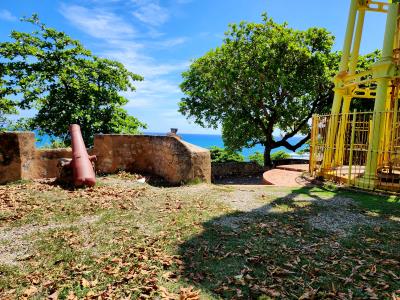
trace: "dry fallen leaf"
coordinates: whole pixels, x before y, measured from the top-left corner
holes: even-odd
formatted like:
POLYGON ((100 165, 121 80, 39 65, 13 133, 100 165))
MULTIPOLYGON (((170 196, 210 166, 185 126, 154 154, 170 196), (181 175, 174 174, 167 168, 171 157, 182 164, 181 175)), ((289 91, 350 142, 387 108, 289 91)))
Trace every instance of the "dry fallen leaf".
POLYGON ((89 281, 84 278, 83 279, 82 277, 81 282, 82 287, 89 288, 90 286, 90 285, 89 281))
POLYGON ((187 288, 181 288, 180 291, 180 300, 196 300, 200 299, 199 292, 194 290, 193 287, 189 287, 187 288))
POLYGON ((38 289, 34 286, 30 286, 30 287, 24 290, 23 295, 23 296, 28 297, 30 297, 37 293, 38 289))
POLYGON ((168 292, 168 290, 164 287, 160 286, 162 287, 159 287, 160 294, 162 298, 162 299, 167 300, 178 300, 178 296, 172 293, 168 292))
POLYGON ((47 299, 52 300, 58 300, 58 297, 59 293, 60 292, 56 291, 47 297, 49 298, 47 299))
POLYGON ((70 291, 67 297, 67 300, 77 300, 78 299, 77 296, 76 297, 73 291, 70 291))
POLYGON ((399 296, 394 293, 393 293, 391 297, 392 300, 400 300, 400 296, 399 296))

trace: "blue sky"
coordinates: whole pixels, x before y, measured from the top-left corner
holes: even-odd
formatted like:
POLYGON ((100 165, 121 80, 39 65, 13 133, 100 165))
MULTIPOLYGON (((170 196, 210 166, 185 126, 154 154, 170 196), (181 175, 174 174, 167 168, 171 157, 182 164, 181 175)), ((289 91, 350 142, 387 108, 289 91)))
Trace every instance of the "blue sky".
MULTIPOLYGON (((191 60, 201 56, 210 49, 220 45, 229 23, 236 23, 242 21, 259 22, 263 11, 279 22, 287 21, 291 27, 302 29, 315 26, 328 28, 336 37, 335 49, 341 49, 347 18, 349 0, 322 1, 318 0, 178 0, 43 0, 4 1, 0 2, 0 37, 2 41, 7 40, 11 29, 30 31, 31 27, 18 21, 20 17, 27 16, 38 13, 41 20, 49 26, 64 31, 80 41, 97 55, 114 59, 124 63, 128 69, 143 76, 146 80, 136 84, 138 91, 124 95, 130 100, 126 108, 132 114, 149 125, 148 131, 157 132, 166 132, 172 127, 177 127, 181 133, 216 133, 208 129, 204 129, 188 121, 177 112, 179 100, 182 96, 179 89, 181 74, 189 65, 191 60)), ((367 53, 382 46, 385 16, 377 13, 368 13, 361 52, 367 53)))

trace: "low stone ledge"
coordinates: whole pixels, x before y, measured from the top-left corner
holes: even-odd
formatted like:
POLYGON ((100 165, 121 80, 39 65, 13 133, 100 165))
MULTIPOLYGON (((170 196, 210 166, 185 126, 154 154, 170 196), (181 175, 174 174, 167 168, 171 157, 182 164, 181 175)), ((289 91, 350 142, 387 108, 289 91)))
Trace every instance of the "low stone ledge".
POLYGON ((62 158, 72 158, 72 148, 60 148, 58 149, 37 149, 36 151, 34 167, 31 171, 34 178, 53 178, 59 175, 58 161, 62 158))
POLYGON ((213 180, 218 179, 232 177, 245 177, 261 175, 265 171, 264 167, 261 166, 255 162, 226 162, 222 163, 212 163, 211 170, 212 168, 212 176, 213 180))
MULTIPOLYGON (((96 171, 103 173, 114 173, 120 170, 149 173, 162 177, 171 184, 179 184, 196 180, 211 182, 211 163, 210 154, 208 150, 192 145, 174 137, 164 136, 136 135, 122 135, 110 134, 108 135, 96 135, 94 141, 94 148, 88 150, 89 154, 97 155, 96 171)), ((32 179, 57 177, 59 171, 57 166, 59 158, 72 158, 72 149, 36 149, 34 132, 7 132, 0 134, 0 184, 23 179, 32 179)))
POLYGON ((172 184, 178 184, 198 179, 205 182, 211 182, 211 161, 209 151, 178 139, 174 137, 167 136, 104 134, 106 135, 96 135, 94 141, 94 154, 98 156, 97 167, 98 171, 104 173, 114 173, 120 170, 143 173, 150 173, 160 176, 172 184))
MULTIPOLYGON (((225 162, 223 163, 212 163, 212 179, 220 179, 232 177, 246 177, 262 175, 266 170, 263 166, 261 166, 255 162, 225 162)), ((273 161, 273 168, 275 168, 284 165, 295 165, 308 164, 310 160, 304 159, 282 159, 273 161)))

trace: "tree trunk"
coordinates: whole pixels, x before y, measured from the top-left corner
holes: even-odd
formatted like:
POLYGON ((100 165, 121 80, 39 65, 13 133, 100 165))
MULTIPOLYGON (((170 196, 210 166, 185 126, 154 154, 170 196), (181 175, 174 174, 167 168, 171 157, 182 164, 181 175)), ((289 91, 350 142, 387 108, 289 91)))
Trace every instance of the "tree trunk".
POLYGON ((264 166, 267 170, 268 169, 272 168, 272 163, 270 155, 271 153, 271 148, 269 146, 265 146, 264 151, 264 166))

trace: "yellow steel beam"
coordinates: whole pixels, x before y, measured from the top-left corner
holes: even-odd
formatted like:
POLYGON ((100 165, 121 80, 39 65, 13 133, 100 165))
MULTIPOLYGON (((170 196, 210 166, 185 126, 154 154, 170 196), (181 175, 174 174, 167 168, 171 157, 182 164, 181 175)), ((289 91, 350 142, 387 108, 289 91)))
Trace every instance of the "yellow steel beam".
MULTIPOLYGON (((346 133, 348 114, 352 97, 349 89, 347 89, 343 99, 341 111, 341 115, 337 120, 340 124, 338 130, 335 140, 336 149, 334 155, 334 164, 335 166, 343 164, 344 152, 344 144, 346 136, 345 131, 346 133)), ((348 72, 344 74, 344 78, 345 78, 356 73, 356 69, 359 57, 360 48, 365 17, 365 8, 358 6, 357 20, 351 49, 351 55, 349 59, 350 63, 348 67, 348 72)))
POLYGON ((342 87, 345 88, 357 86, 362 84, 366 84, 371 82, 374 81, 373 76, 373 72, 372 70, 368 70, 366 71, 360 72, 356 74, 352 75, 345 76, 342 81, 342 87))
MULTIPOLYGON (((357 88, 353 89, 351 94, 352 98, 372 99, 374 99, 376 98, 377 88, 357 88)), ((387 94, 388 97, 391 96, 391 91, 389 88, 387 94)), ((400 93, 398 90, 397 95, 398 93, 397 97, 400 98, 400 93)))
POLYGON ((341 86, 342 77, 346 76, 349 66, 349 61, 352 47, 355 28, 356 19, 359 6, 359 0, 351 0, 345 37, 343 47, 341 60, 339 66, 339 72, 335 79, 335 94, 333 102, 331 111, 332 117, 329 123, 327 141, 327 150, 324 154, 323 163, 323 168, 330 168, 332 165, 332 161, 334 153, 334 146, 338 124, 338 118, 336 117, 340 112, 342 104, 343 97, 348 91, 341 86))
POLYGON ((334 164, 335 166, 342 165, 343 163, 344 151, 344 143, 346 130, 347 126, 348 114, 352 97, 350 96, 344 96, 341 116, 337 118, 340 124, 339 123, 339 128, 335 144, 336 144, 336 148, 334 158, 334 164))
POLYGON ((352 92, 351 94, 352 98, 356 98, 371 99, 375 99, 376 95, 376 87, 375 89, 367 88, 355 88, 352 92))
POLYGON ((357 114, 357 110, 355 110, 352 115, 351 135, 350 144, 349 164, 348 179, 348 184, 351 185, 352 175, 353 159, 353 155, 355 135, 355 131, 357 114))
MULTIPOLYGON (((381 112, 385 111, 390 79, 392 75, 390 71, 393 67, 393 47, 397 24, 397 19, 399 15, 399 4, 390 4, 387 19, 381 61, 373 65, 374 77, 376 77, 378 85, 374 109, 373 125, 371 132, 371 141, 369 144, 365 174, 365 179, 375 178, 378 163, 381 138, 384 134, 383 132, 385 119, 384 120, 385 115, 381 112)), ((372 188, 368 183, 367 188, 372 188)))
POLYGON ((356 73, 357 64, 359 59, 359 55, 361 42, 362 38, 362 34, 364 26, 365 14, 365 9, 363 8, 359 8, 358 16, 357 18, 357 22, 354 39, 353 43, 353 47, 351 55, 349 70, 349 74, 351 75, 356 73))
POLYGON ((378 12, 386 13, 388 12, 388 8, 390 3, 386 2, 376 1, 367 1, 366 6, 365 6, 367 11, 378 12))

